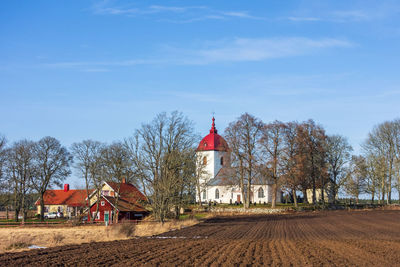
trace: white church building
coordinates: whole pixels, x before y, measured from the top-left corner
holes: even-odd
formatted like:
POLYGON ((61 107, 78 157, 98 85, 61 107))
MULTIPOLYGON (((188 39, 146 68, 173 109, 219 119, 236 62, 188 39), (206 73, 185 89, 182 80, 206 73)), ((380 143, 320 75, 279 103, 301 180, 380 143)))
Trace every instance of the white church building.
MULTIPOLYGON (((199 181, 200 183, 200 201, 198 191, 196 193, 196 201, 207 202, 228 203, 232 204, 236 202, 238 203, 243 202, 243 198, 235 170, 230 164, 230 150, 228 145, 224 138, 218 134, 215 124, 215 119, 212 117, 212 126, 209 134, 202 139, 197 149, 197 164, 201 164, 201 166, 197 166, 201 173, 199 181)), ((261 177, 252 182, 250 198, 251 203, 271 203, 273 195, 272 188, 272 183, 267 181, 261 177)), ((277 202, 281 202, 281 190, 278 189, 277 202)))

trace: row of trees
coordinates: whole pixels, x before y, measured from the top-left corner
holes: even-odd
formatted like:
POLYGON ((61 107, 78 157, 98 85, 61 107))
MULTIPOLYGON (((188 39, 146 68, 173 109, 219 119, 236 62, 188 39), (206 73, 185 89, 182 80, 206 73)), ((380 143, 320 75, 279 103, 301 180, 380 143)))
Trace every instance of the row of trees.
MULTIPOLYGON (((78 174, 84 181, 88 200, 85 205, 91 204, 91 189, 96 189, 97 195, 96 208, 98 213, 101 188, 104 181, 112 181, 117 183, 115 206, 118 206, 120 184, 124 179, 140 188, 150 200, 154 216, 162 222, 174 211, 174 216, 178 216, 180 208, 191 200, 194 194, 195 175, 196 171, 195 156, 195 148, 198 138, 193 131, 193 124, 179 112, 174 112, 169 115, 161 113, 151 122, 143 125, 134 132, 133 136, 122 141, 106 144, 98 141, 88 140, 72 144, 70 151, 61 145, 59 141, 51 137, 45 137, 37 142, 22 140, 6 146, 6 140, 3 136, 0 140, 0 189, 4 195, 11 196, 7 199, 14 208, 16 221, 22 212, 24 222, 26 217, 27 197, 32 192, 39 196, 41 207, 41 219, 45 218, 43 196, 46 190, 55 186, 59 186, 71 173, 70 166, 74 167, 78 174)), ((94 219, 89 211, 87 215, 94 219)))
POLYGON ((345 184, 345 188, 347 193, 355 197, 358 203, 359 196, 363 194, 370 194, 372 203, 377 198, 380 203, 392 203, 392 198, 393 188, 397 188, 398 195, 400 192, 400 119, 384 122, 374 127, 362 145, 362 154, 359 156, 353 156, 350 163, 345 184))
MULTIPOLYGON (((154 216, 162 222, 174 211, 174 216, 178 216, 178 210, 193 199, 201 174, 201 164, 196 164, 196 148, 200 138, 193 131, 193 123, 179 112, 174 112, 170 114, 162 113, 158 115, 149 123, 144 124, 130 137, 118 142, 107 144, 91 140, 86 140, 72 145, 69 151, 54 138, 46 136, 37 142, 22 140, 7 146, 5 137, 0 137, 0 190, 10 192, 17 219, 20 212, 25 215, 27 194, 31 192, 37 193, 40 199, 48 188, 61 185, 62 181, 71 173, 70 166, 74 167, 85 182, 85 188, 90 199, 90 189, 100 189, 103 181, 110 180, 119 184, 125 179, 139 187, 150 200, 154 216)), ((279 122, 265 123, 247 112, 229 124, 224 133, 232 152, 232 166, 236 174, 234 178, 243 192, 245 207, 249 207, 252 186, 257 178, 273 183, 273 198, 272 207, 276 205, 278 189, 282 188, 289 193, 297 206, 297 194, 301 192, 306 202, 311 191, 313 204, 317 203, 317 190, 324 202, 325 191, 329 191, 335 200, 340 190, 356 198, 365 193, 370 193, 373 201, 375 197, 390 204, 393 186, 400 190, 400 121, 386 122, 375 127, 363 145, 363 154, 359 156, 351 156, 352 149, 346 138, 339 135, 327 135, 322 127, 311 120, 304 122, 279 122)), ((41 218, 43 219, 43 201, 41 201, 41 218)))
POLYGON ((32 192, 36 193, 39 197, 41 206, 41 217, 43 221, 44 204, 42 200, 45 192, 48 188, 54 185, 59 185, 70 173, 69 166, 72 160, 72 157, 65 147, 61 146, 60 142, 54 138, 50 137, 45 137, 37 142, 26 140, 22 140, 14 143, 9 147, 6 146, 6 139, 2 136, 0 144, 0 180, 0 188, 7 197, 2 199, 8 204, 11 202, 15 212, 15 218, 18 222, 19 214, 22 213, 22 222, 25 222, 29 198, 28 194, 32 192))
POLYGON ((345 138, 337 135, 330 136, 326 135, 324 129, 311 120, 301 123, 293 122, 285 123, 278 121, 266 124, 259 119, 246 113, 230 124, 224 132, 232 151, 232 163, 237 172, 237 179, 243 193, 245 207, 249 207, 252 183, 257 179, 263 179, 265 183, 273 183, 272 207, 275 207, 279 187, 285 189, 292 197, 297 207, 297 199, 296 192, 301 191, 306 202, 307 200, 307 189, 312 189, 312 204, 317 202, 317 190, 321 190, 322 201, 324 201, 324 191, 329 187, 333 194, 337 195, 350 154, 352 149, 345 138))

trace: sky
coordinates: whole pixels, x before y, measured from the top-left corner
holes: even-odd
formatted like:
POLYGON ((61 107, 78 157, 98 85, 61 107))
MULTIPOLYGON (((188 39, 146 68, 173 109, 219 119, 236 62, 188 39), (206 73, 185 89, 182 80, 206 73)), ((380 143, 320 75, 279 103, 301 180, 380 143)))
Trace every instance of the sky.
MULTIPOLYGON (((66 147, 86 139, 91 139, 109 143, 129 136, 144 123, 149 122, 160 112, 180 111, 194 122, 196 132, 206 136, 211 125, 211 116, 215 114, 217 130, 222 134, 227 125, 246 111, 265 122, 314 120, 326 129, 327 134, 339 134, 348 138, 356 153, 360 153, 360 145, 374 126, 384 121, 399 118, 400 107, 400 1, 355 1, 345 0, 323 1, 106 1, 1 1, 0 16, 0 131, 11 143, 24 138, 38 140, 45 136, 54 136, 66 147)), ((78 186, 77 177, 73 175, 66 180, 78 186)))

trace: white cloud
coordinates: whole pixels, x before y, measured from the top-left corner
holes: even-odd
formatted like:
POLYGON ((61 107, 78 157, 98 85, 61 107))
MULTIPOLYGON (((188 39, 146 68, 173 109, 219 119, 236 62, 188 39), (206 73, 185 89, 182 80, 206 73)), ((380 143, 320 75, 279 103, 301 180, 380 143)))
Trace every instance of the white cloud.
POLYGON ((237 18, 246 19, 253 19, 260 20, 265 18, 254 16, 245 11, 223 11, 217 10, 204 6, 175 6, 153 5, 142 7, 132 7, 132 5, 126 6, 111 5, 108 0, 96 4, 92 6, 93 13, 99 15, 115 15, 138 16, 149 16, 164 13, 167 15, 173 12, 173 18, 165 18, 159 19, 157 16, 158 21, 164 21, 176 23, 188 23, 205 20, 216 20, 237 18))
POLYGON ((138 65, 199 65, 214 64, 234 62, 245 62, 264 61, 275 58, 280 58, 310 54, 320 49, 338 48, 350 47, 354 45, 349 41, 331 38, 315 39, 298 37, 294 38, 240 38, 203 43, 200 47, 185 48, 179 47, 167 47, 160 51, 154 51, 154 58, 142 59, 131 59, 116 61, 72 61, 41 64, 45 67, 60 68, 84 68, 88 70, 107 69, 114 67, 128 67, 138 65))
POLYGON ((310 53, 316 49, 339 47, 349 47, 353 45, 350 42, 343 40, 329 38, 321 39, 297 38, 278 38, 254 39, 238 38, 233 40, 224 42, 219 44, 214 47, 205 48, 189 52, 191 55, 189 60, 184 62, 187 64, 205 64, 221 62, 261 61, 276 58, 295 56, 310 53))
POLYGON ((322 19, 315 17, 288 17, 287 19, 289 20, 298 22, 303 21, 319 21, 322 19))

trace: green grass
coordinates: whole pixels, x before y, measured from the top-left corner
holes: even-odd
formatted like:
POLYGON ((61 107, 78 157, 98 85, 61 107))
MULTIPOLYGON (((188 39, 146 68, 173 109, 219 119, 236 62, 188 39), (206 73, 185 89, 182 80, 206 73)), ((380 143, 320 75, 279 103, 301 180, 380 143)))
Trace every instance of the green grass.
MULTIPOLYGON (((194 218, 199 220, 204 219, 207 215, 207 213, 195 213, 193 216, 194 218)), ((189 219, 191 216, 191 214, 181 214, 179 217, 180 221, 181 220, 189 219)))
MULTIPOLYGON (((17 222, 13 219, 7 219, 9 220, 4 219, 0 219, 0 223, 16 224, 20 224, 22 221, 20 218, 18 222, 17 222)), ((58 218, 54 219, 45 219, 44 222, 64 222, 67 220, 64 218, 58 218)), ((40 222, 40 219, 36 218, 28 218, 27 217, 26 222, 40 222)))

